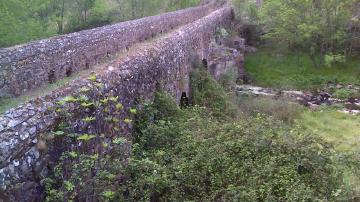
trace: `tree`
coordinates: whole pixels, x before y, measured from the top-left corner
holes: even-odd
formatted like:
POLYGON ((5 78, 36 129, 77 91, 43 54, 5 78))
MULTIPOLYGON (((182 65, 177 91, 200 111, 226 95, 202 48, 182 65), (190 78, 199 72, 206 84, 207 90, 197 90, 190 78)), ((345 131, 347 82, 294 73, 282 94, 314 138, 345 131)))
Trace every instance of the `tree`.
POLYGON ((14 44, 23 43, 28 41, 47 37, 55 33, 52 29, 48 29, 48 17, 49 15, 44 6, 46 2, 42 0, 33 1, 31 2, 24 0, 10 0, 6 1, 0 1, 0 47, 4 47, 9 46, 14 44))
POLYGON ((195 5, 198 3, 198 0, 110 0, 33 0, 0 0, 0 47, 4 47, 27 42, 33 40, 45 38, 59 34, 69 33, 112 23, 135 19, 146 16, 153 15, 172 10, 195 5))
POLYGON ((60 34, 63 34, 64 32, 64 25, 65 9, 66 9, 65 6, 66 0, 62 0, 58 1, 59 0, 53 0, 52 3, 52 7, 55 14, 55 19, 58 27, 58 31, 56 31, 60 34))
POLYGON ((346 42, 349 38, 348 33, 348 25, 352 16, 351 9, 354 4, 354 0, 341 1, 343 0, 294 0, 290 1, 286 0, 268 0, 263 3, 260 15, 263 23, 268 31, 266 38, 276 42, 277 44, 308 53, 315 66, 319 65, 316 60, 316 56, 320 55, 322 63, 325 54, 346 54, 346 42))
POLYGON ((81 21, 85 23, 87 22, 88 13, 91 8, 95 5, 95 0, 75 0, 75 5, 78 11, 78 16, 80 17, 80 21, 81 21))

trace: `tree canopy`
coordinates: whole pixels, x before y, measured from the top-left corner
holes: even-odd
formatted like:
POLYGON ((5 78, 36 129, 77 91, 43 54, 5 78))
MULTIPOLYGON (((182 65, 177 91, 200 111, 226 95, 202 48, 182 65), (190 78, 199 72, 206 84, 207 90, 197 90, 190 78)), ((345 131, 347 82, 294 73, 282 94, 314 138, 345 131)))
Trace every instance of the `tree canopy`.
POLYGON ((60 34, 70 33, 81 30, 129 20, 157 14, 196 5, 199 0, 108 0, 34 0, 30 1, 26 0, 9 0, 0 2, 0 47, 5 47, 28 42, 32 40, 41 39, 60 34))
POLYGON ((269 0, 263 2, 247 0, 234 0, 235 4, 241 11, 239 15, 244 22, 262 25, 265 33, 264 38, 273 44, 284 49, 301 51, 307 53, 312 59, 316 67, 318 61, 314 60, 319 54, 322 62, 327 58, 334 60, 341 60, 346 56, 352 55, 354 40, 360 36, 358 11, 356 5, 359 5, 360 0, 349 0, 345 1, 341 0, 269 0))

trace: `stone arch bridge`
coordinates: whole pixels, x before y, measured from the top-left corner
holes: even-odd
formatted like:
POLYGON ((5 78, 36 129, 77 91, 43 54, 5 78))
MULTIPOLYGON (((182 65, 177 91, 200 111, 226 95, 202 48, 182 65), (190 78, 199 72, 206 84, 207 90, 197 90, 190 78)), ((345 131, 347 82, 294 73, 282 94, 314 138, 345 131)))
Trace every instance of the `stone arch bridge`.
MULTIPOLYGON (((35 98, 0 115, 0 199, 15 201, 28 200, 33 194, 39 190, 39 180, 46 174, 49 156, 37 149, 39 135, 49 132, 55 125, 57 114, 52 108, 59 99, 69 95, 76 96, 82 87, 89 85, 88 77, 91 72, 96 75, 97 81, 104 86, 103 93, 111 93, 119 97, 125 109, 131 107, 137 98, 152 100, 157 84, 161 84, 163 88, 179 100, 181 95, 189 92, 189 73, 195 60, 203 60, 210 68, 212 50, 209 45, 218 28, 230 26, 234 17, 232 9, 228 4, 210 3, 205 3, 197 7, 107 26, 51 38, 9 48, 0 49, 0 99, 7 97, 16 97, 45 85, 75 74, 80 74, 76 78, 59 88, 43 96, 35 98)), ((212 74, 216 76, 218 66, 213 65, 212 74)))

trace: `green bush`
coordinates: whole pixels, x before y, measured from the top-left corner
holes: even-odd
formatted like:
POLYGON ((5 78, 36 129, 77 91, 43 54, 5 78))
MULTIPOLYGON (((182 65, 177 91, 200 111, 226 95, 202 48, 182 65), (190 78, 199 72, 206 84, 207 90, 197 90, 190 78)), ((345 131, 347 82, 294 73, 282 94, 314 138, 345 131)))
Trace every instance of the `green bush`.
MULTIPOLYGON (((118 201, 333 201, 342 199, 350 190, 342 184, 343 174, 339 164, 340 156, 335 151, 332 146, 299 126, 292 127, 273 117, 259 114, 238 120, 229 109, 229 98, 220 86, 203 70, 195 70, 191 76, 193 95, 196 105, 181 110, 172 97, 160 91, 156 93, 154 103, 143 103, 135 109, 130 109, 131 114, 137 114, 133 130, 132 141, 128 140, 121 136, 111 136, 122 132, 110 127, 104 127, 92 136, 65 126, 68 121, 80 121, 99 126, 116 126, 113 122, 115 117, 111 119, 101 118, 104 114, 108 116, 111 111, 119 116, 123 106, 116 101, 116 97, 104 97, 99 100, 69 97, 64 98, 60 104, 80 109, 82 107, 90 107, 84 112, 64 118, 65 130, 53 132, 54 135, 64 138, 62 142, 72 142, 74 146, 62 153, 59 164, 54 167, 51 178, 46 178, 42 182, 47 194, 47 201, 81 200, 118 201), (130 157, 125 156, 129 143, 132 144, 130 157), (71 131, 82 134, 75 134, 71 131)), ((60 108, 66 115, 68 111, 62 107, 60 108)), ((95 83, 97 77, 90 77, 95 83)))
POLYGON ((219 79, 218 82, 226 91, 232 91, 236 86, 238 77, 237 75, 238 73, 235 67, 231 67, 233 68, 229 68, 223 75, 222 73, 219 79))
POLYGON ((325 65, 329 67, 333 66, 334 64, 345 63, 346 61, 346 57, 345 55, 337 54, 327 54, 324 59, 325 61, 325 65))
POLYGON ((235 107, 229 100, 229 97, 223 88, 210 76, 208 72, 200 68, 193 71, 190 76, 192 99, 193 104, 205 107, 209 109, 208 111, 211 115, 216 117, 225 118, 234 117, 236 112, 235 107))
POLYGON ((260 115, 241 120, 234 120, 224 124, 208 114, 206 109, 199 107, 194 107, 177 112, 175 116, 166 117, 146 123, 137 128, 136 139, 126 175, 130 177, 120 192, 127 193, 127 200, 134 201, 160 201, 164 200, 177 201, 226 201, 230 200, 251 201, 275 201, 334 200, 342 190, 341 181, 342 175, 336 164, 334 153, 331 146, 315 136, 304 131, 300 128, 291 128, 271 117, 260 115))
POLYGON ((54 110, 58 116, 57 125, 51 133, 42 135, 39 139, 49 146, 49 154, 55 163, 52 164, 52 168, 49 172, 49 177, 41 180, 46 196, 44 201, 98 201, 100 198, 106 201, 117 196, 113 191, 117 190, 119 186, 118 178, 122 178, 125 170, 126 161, 128 157, 131 143, 125 132, 132 117, 138 111, 134 108, 126 109, 119 101, 119 97, 111 94, 113 93, 104 93, 104 86, 98 82, 95 75, 91 75, 88 79, 93 82, 87 86, 80 89, 78 97, 68 96, 59 100, 54 110), (124 118, 124 114, 127 114, 127 118, 124 118))
POLYGON ((340 89, 335 90, 335 92, 333 94, 334 97, 340 99, 344 99, 342 100, 350 98, 354 93, 353 94, 352 90, 344 88, 340 89))

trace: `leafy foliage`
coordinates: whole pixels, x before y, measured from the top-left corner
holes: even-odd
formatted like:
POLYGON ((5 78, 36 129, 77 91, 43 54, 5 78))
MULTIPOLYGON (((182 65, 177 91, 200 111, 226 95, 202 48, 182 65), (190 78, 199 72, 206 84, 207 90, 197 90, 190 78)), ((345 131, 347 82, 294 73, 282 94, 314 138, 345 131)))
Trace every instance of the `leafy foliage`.
POLYGON ((184 0, 180 1, 168 0, 80 0, 34 0, 30 1, 26 0, 8 0, 0 2, 0 47, 5 47, 51 36, 78 31, 86 29, 129 20, 157 14, 164 12, 197 5, 198 0, 184 0))
POLYGON ((42 12, 45 5, 40 0, 32 1, 32 2, 20 0, 11 0, 9 1, 0 1, 0 47, 3 47, 13 45, 15 41, 15 43, 23 43, 35 39, 47 37, 56 33, 52 30, 47 28, 47 26, 52 27, 49 23, 42 18, 42 14, 46 13, 42 12), (33 8, 37 8, 38 12, 34 12, 33 8))
MULTIPOLYGON (((128 126, 125 120, 123 121, 125 115, 123 106, 119 101, 119 97, 112 95, 112 93, 103 93, 103 87, 94 79, 89 79, 93 82, 88 86, 88 90, 80 89, 80 95, 76 97, 68 96, 60 100, 55 109, 59 116, 58 125, 48 137, 43 137, 47 142, 48 145, 55 145, 58 154, 53 154, 54 159, 59 158, 58 162, 51 171, 51 178, 46 178, 41 181, 45 189, 47 201, 70 201, 74 200, 81 201, 92 201, 100 199, 107 201, 112 200, 115 196, 114 192, 117 186, 123 177, 123 173, 125 162, 129 155, 129 150, 130 144, 127 137, 128 126)), ((136 108, 129 108, 129 117, 136 113, 136 108)))
POLYGON ((346 57, 344 55, 338 54, 329 54, 325 55, 325 65, 329 67, 333 66, 333 65, 341 63, 345 63, 346 61, 346 57))
MULTIPOLYGON (((285 0, 232 0, 234 7, 238 17, 243 23, 259 27, 257 35, 262 35, 264 44, 283 52, 296 50, 306 53, 310 58, 314 66, 318 67, 325 62, 325 56, 336 56, 347 57, 355 54, 356 47, 358 47, 357 42, 360 35, 358 9, 360 4, 358 0, 349 0, 345 1, 337 0, 295 0, 291 1, 285 0), (320 60, 317 59, 320 55, 320 60)), ((332 60, 339 57, 331 57, 332 60)))
POLYGON ((310 55, 315 65, 317 65, 314 58, 319 52, 322 56, 328 53, 335 53, 339 52, 343 54, 346 52, 349 39, 348 33, 348 24, 353 16, 352 9, 356 2, 352 0, 345 1, 335 0, 306 1, 302 0, 289 1, 285 0, 272 0, 270 1, 265 1, 261 9, 261 18, 266 25, 269 31, 266 35, 267 38, 290 48, 295 48, 304 51, 310 55))
POLYGON ((259 24, 260 18, 259 13, 260 15, 258 8, 260 7, 259 0, 255 1, 251 0, 231 0, 231 1, 234 6, 236 12, 236 16, 238 20, 245 24, 259 24))
MULTIPOLYGON (((180 111, 174 105, 175 116, 160 116, 151 122, 146 119, 138 126, 132 155, 126 175, 131 176, 126 183, 126 190, 130 201, 158 201, 164 199, 175 201, 182 200, 198 201, 233 200, 250 201, 257 200, 261 201, 326 200, 335 199, 343 191, 341 185, 341 173, 337 169, 333 151, 331 146, 315 136, 296 128, 291 129, 282 123, 272 118, 261 115, 241 120, 234 120, 228 123, 221 123, 217 118, 209 116, 208 112, 199 106, 180 111)), ((146 108, 144 114, 152 114, 152 107, 146 108)), ((160 101, 164 102, 167 96, 163 96, 160 101)))
POLYGON ((335 90, 335 92, 333 94, 334 97, 337 98, 344 100, 350 98, 353 94, 353 92, 351 90, 344 88, 340 89, 335 90))
POLYGON ((312 110, 305 111, 297 121, 300 125, 309 130, 316 132, 317 135, 335 146, 335 148, 339 154, 339 165, 344 173, 344 177, 343 182, 345 187, 351 187, 348 194, 348 198, 353 198, 359 196, 360 190, 360 175, 358 167, 360 162, 358 157, 360 153, 359 146, 360 116, 356 116, 350 115, 340 112, 336 109, 327 108, 323 107, 321 110, 315 111, 310 111, 312 110))
POLYGON ((190 77, 191 83, 191 91, 193 95, 192 100, 194 105, 204 106, 209 109, 209 113, 213 116, 226 118, 227 117, 235 116, 235 108, 229 100, 228 96, 222 87, 210 76, 208 72, 202 69, 197 69, 191 73, 190 77))
MULTIPOLYGON (((60 162, 53 171, 55 177, 43 179, 43 184, 46 190, 48 201, 79 200, 124 201, 226 201, 230 200, 251 201, 297 201, 336 200, 343 199, 350 190, 342 184, 343 175, 338 163, 338 155, 331 145, 299 126, 291 127, 276 119, 260 114, 242 119, 235 118, 225 109, 229 99, 223 89, 202 70, 197 70, 192 74, 193 98, 198 104, 182 110, 171 97, 160 90, 156 92, 153 104, 145 103, 137 107, 131 151, 131 158, 125 155, 129 142, 126 138, 117 136, 107 139, 107 135, 103 135, 103 130, 87 134, 96 134, 96 138, 85 138, 81 141, 85 148, 73 147, 61 155, 60 162), (213 94, 209 94, 205 89, 210 89, 213 94)), ((116 113, 116 103, 112 97, 105 96, 94 103, 102 103, 95 111, 91 110, 79 119, 73 117, 65 120, 83 120, 83 117, 96 117, 96 111, 110 108, 116 113)), ((75 130, 67 128, 65 132, 66 141, 75 141, 73 145, 79 144, 79 140, 72 138, 80 136, 71 134, 75 130)), ((96 118, 92 124, 104 119, 96 118)), ((117 134, 111 130, 105 134, 117 134)), ((80 101, 90 102, 91 98, 80 101)), ((136 112, 134 107, 128 111, 136 112)), ((105 110, 100 114, 108 114, 105 110)))

